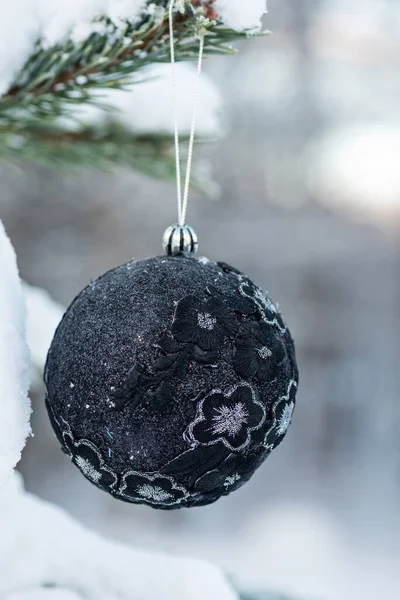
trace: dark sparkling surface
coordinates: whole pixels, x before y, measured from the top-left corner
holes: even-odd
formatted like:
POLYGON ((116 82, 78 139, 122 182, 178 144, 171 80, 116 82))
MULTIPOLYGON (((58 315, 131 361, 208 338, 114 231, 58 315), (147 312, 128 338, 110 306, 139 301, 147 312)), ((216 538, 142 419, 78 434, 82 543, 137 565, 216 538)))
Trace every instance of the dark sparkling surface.
MULTIPOLYGON (((159 256, 141 261, 131 262, 111 270, 85 288, 70 306, 56 332, 48 357, 46 376, 49 402, 56 417, 65 419, 69 424, 76 439, 86 439, 95 444, 111 468, 118 473, 131 469, 146 472, 159 471, 169 462, 190 448, 183 434, 196 413, 196 399, 200 393, 209 392, 215 388, 228 389, 242 381, 233 368, 234 340, 227 339, 221 349, 220 358, 215 368, 191 362, 185 378, 171 382, 172 401, 162 408, 154 405, 151 398, 146 398, 134 412, 129 403, 119 411, 113 409, 113 392, 124 387, 129 370, 138 363, 148 371, 154 361, 163 354, 156 344, 164 330, 170 330, 177 302, 190 294, 201 300, 208 300, 210 286, 219 292, 233 305, 240 300, 238 292, 239 282, 237 273, 227 272, 213 262, 200 262, 196 258, 185 256, 171 257, 159 256)), ((286 392, 288 381, 296 375, 292 343, 289 337, 287 344, 287 360, 283 363, 280 376, 272 382, 257 382, 257 390, 267 410, 267 427, 270 408, 277 399, 286 392)), ((237 317, 245 323, 249 316, 237 317)))

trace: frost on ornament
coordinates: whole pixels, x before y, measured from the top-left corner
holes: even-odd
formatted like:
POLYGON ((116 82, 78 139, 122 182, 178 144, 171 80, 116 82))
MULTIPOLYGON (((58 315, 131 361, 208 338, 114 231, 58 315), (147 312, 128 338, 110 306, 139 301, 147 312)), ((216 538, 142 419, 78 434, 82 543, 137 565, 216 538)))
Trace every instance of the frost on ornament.
POLYGON ((243 485, 284 437, 292 419, 298 377, 293 342, 279 312, 268 297, 245 276, 227 265, 185 255, 157 257, 124 265, 113 269, 85 288, 73 302, 60 323, 49 351, 45 373, 47 392, 46 404, 53 427, 63 450, 88 480, 101 489, 126 502, 143 503, 156 508, 171 509, 209 504, 243 485))

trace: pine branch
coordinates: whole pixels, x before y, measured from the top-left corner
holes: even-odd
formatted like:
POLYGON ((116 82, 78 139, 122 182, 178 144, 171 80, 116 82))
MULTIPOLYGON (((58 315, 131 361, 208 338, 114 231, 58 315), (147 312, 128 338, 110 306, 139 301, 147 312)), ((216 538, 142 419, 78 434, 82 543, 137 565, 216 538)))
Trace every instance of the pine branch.
MULTIPOLYGON (((99 19, 106 29, 105 33, 93 32, 88 39, 77 46, 70 40, 45 50, 38 43, 37 48, 11 86, 9 90, 0 100, 0 110, 22 105, 40 107, 41 103, 55 99, 73 103, 90 100, 89 91, 101 88, 121 88, 132 81, 132 75, 152 63, 170 62, 169 45, 168 13, 164 12, 160 19, 159 13, 148 17, 139 24, 126 23, 125 28, 121 29, 105 18, 99 19)), ((178 16, 175 23, 176 61, 193 60, 197 57, 198 43, 195 37, 198 29, 198 12, 192 9, 189 14, 182 17, 178 16)), ((231 54, 235 52, 230 42, 247 36, 211 22, 207 27, 205 54, 231 54)), ((49 107, 44 106, 44 116, 48 114, 49 107)))
MULTIPOLYGON (((159 134, 134 134, 129 132, 116 123, 110 122, 106 128, 87 127, 77 132, 71 132, 58 129, 48 129, 44 127, 32 128, 26 130, 23 135, 0 129, 0 158, 15 158, 35 162, 42 165, 53 166, 62 171, 78 166, 90 167, 107 171, 116 166, 128 167, 154 178, 169 179, 175 176, 174 155, 170 136, 159 134)), ((194 187, 202 188, 201 181, 194 179, 194 187)), ((182 142, 187 141, 187 137, 183 137, 182 142)))
MULTIPOLYGON (((154 176, 162 172, 167 176, 171 167, 165 147, 173 142, 162 136, 148 136, 144 145, 144 137, 106 131, 101 136, 98 132, 87 129, 79 136, 72 134, 61 135, 56 122, 61 117, 71 118, 76 105, 95 103, 94 93, 106 89, 124 89, 130 83, 139 83, 142 70, 153 63, 170 62, 167 0, 157 0, 159 10, 150 14, 146 10, 138 22, 117 26, 109 18, 98 19, 97 28, 86 40, 78 44, 68 40, 48 48, 43 48, 39 39, 35 50, 13 82, 6 94, 0 98, 0 140, 4 142, 0 156, 33 160, 45 163, 91 164, 100 168, 114 163, 127 164, 142 171, 147 170, 154 176), (152 150, 143 156, 149 160, 146 166, 139 156, 144 148, 152 150), (45 130, 39 135, 39 129, 45 130)), ((194 60, 197 56, 199 21, 205 30, 205 55, 234 54, 231 43, 248 35, 224 27, 221 22, 208 20, 216 15, 213 5, 214 0, 191 0, 186 6, 186 12, 182 15, 178 13, 175 19, 176 61, 194 60)))

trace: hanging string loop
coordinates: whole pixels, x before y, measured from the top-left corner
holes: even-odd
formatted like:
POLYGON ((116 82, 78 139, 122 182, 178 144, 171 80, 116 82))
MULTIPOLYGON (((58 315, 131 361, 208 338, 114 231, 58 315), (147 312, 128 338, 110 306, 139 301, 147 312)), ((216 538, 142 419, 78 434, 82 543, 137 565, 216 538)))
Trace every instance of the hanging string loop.
POLYGON ((175 156, 178 211, 178 222, 180 226, 184 226, 186 221, 193 157, 194 141, 196 125, 200 78, 201 76, 204 51, 204 39, 206 30, 199 17, 199 26, 196 35, 199 41, 199 50, 193 104, 186 171, 184 188, 182 193, 181 164, 180 155, 180 147, 178 117, 177 84, 176 78, 175 59, 174 18, 174 10, 178 11, 184 14, 185 10, 185 0, 171 0, 169 6, 170 55, 171 59, 173 101, 175 156))

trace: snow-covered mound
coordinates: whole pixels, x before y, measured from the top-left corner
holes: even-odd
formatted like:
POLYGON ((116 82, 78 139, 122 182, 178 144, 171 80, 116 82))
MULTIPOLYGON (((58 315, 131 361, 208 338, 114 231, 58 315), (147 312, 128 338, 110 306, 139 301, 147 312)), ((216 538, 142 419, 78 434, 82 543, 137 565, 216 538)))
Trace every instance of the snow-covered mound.
POLYGON ((19 460, 27 437, 30 433, 29 417, 30 413, 30 403, 27 395, 29 383, 29 352, 25 337, 25 305, 14 251, 0 220, 0 489, 5 482, 19 460))
POLYGON ((61 509, 39 499, 24 491, 20 477, 16 473, 0 493, 0 563, 1 567, 0 588, 0 598, 10 600, 75 600, 89 598, 100 600, 220 600, 238 600, 236 593, 219 569, 203 561, 147 552, 106 540, 84 528, 61 509))

